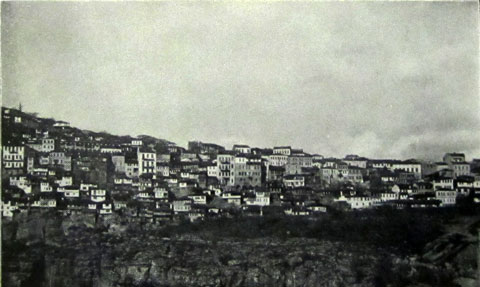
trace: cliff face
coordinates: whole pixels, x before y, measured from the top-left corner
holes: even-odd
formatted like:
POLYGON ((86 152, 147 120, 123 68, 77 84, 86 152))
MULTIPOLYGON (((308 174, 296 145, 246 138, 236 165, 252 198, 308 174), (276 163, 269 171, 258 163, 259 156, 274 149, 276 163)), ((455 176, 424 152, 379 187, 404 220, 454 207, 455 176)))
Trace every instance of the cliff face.
POLYGON ((353 286, 359 282, 358 286, 372 286, 371 278, 359 278, 351 269, 352 253, 334 254, 336 248, 329 244, 312 244, 308 242, 300 242, 278 245, 267 244, 260 242, 219 242, 215 244, 202 242, 177 240, 173 241, 158 240, 155 244, 146 244, 138 251, 127 249, 124 254, 117 254, 124 246, 102 248, 103 252, 94 251, 67 257, 55 258, 51 255, 45 256, 45 281, 53 280, 57 286, 231 286, 353 286))
POLYGON ((3 286, 180 286, 372 286, 374 278, 373 268, 377 259, 372 250, 325 241, 294 239, 283 241, 270 239, 240 240, 219 239, 218 241, 206 241, 190 236, 184 236, 173 238, 160 238, 154 235, 126 234, 123 229, 115 225, 95 229, 87 225, 92 220, 75 218, 60 220, 34 216, 18 218, 15 222, 3 224, 4 247, 7 251, 3 264, 3 286), (75 225, 71 222, 84 222, 75 225))
MULTIPOLYGON (((246 240, 221 238, 207 241, 190 235, 163 238, 148 232, 129 232, 114 224, 93 227, 91 218, 46 219, 38 216, 28 216, 3 225, 4 254, 2 265, 3 273, 2 280, 3 286, 202 286, 388 286, 403 286, 417 279, 434 287, 437 282, 449 283, 456 275, 455 268, 431 263, 419 263, 416 258, 400 258, 364 245, 296 238, 285 240, 267 238, 246 240), (425 279, 420 276, 433 273, 434 277, 425 279)), ((472 271, 477 266, 471 261, 473 243, 461 248, 469 252, 462 262, 472 264, 472 271)))

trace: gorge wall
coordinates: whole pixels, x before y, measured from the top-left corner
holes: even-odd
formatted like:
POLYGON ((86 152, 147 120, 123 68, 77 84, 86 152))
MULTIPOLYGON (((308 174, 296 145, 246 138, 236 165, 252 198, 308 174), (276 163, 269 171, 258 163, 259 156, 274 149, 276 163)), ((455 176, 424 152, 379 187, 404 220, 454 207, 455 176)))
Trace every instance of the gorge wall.
POLYGON ((93 286, 408 286, 412 283, 422 282, 423 286, 476 286, 476 244, 463 238, 456 238, 457 242, 441 241, 432 244, 423 261, 420 256, 399 256, 374 247, 356 243, 350 243, 301 238, 292 238, 284 240, 269 237, 244 240, 219 236, 218 240, 204 240, 192 234, 161 237, 152 232, 138 232, 127 229, 128 225, 96 223, 93 217, 69 217, 61 219, 30 215, 17 218, 13 221, 4 223, 2 227, 3 252, 2 269, 2 286, 70 286, 74 287, 93 286))

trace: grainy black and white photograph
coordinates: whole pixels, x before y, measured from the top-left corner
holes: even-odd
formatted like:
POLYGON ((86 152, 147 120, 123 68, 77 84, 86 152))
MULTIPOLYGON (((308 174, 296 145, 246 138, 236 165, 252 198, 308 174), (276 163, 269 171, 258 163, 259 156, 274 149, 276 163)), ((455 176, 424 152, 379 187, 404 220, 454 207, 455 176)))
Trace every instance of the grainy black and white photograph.
POLYGON ((1 2, 2 117, 1 122, 1 287, 77 287, 254 286, 401 287, 480 287, 480 126, 478 1, 358 1, 178 1, 100 2, 81 1, 1 2))

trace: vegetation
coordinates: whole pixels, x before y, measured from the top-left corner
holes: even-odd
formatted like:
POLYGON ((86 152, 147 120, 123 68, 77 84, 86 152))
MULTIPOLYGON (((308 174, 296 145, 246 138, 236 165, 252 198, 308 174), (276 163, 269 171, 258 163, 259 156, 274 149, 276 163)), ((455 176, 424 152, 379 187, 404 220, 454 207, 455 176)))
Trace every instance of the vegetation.
POLYGON ((209 219, 199 222, 191 223, 186 221, 176 226, 167 226, 159 231, 159 236, 165 237, 186 234, 193 234, 207 240, 215 240, 219 238, 232 238, 243 239, 272 237, 284 240, 298 237, 311 238, 349 243, 359 243, 390 250, 397 253, 404 254, 419 253, 426 244, 443 234, 445 224, 459 215, 459 209, 402 210, 397 210, 389 208, 382 208, 377 210, 354 212, 333 212, 314 218, 281 216, 247 217, 241 216, 230 218, 209 219))

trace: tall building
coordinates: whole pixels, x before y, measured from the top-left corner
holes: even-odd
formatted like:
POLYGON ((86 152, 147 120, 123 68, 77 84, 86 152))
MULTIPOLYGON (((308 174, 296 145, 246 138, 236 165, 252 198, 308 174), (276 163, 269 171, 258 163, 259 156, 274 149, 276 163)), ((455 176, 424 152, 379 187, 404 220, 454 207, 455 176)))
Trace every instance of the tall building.
POLYGON ((146 173, 151 174, 155 174, 156 172, 156 152, 151 149, 143 147, 142 148, 138 148, 137 152, 138 168, 138 174, 139 176, 146 173))
POLYGON ((24 165, 24 154, 25 150, 23 146, 3 146, 3 154, 2 158, 3 162, 3 167, 7 169, 23 169, 24 165))
POLYGON ((241 154, 237 155, 225 154, 226 153, 217 155, 217 177, 220 183, 220 184, 228 186, 260 186, 262 181, 262 165, 261 158, 249 155, 241 154))
POLYGON ((312 158, 310 155, 304 154, 293 154, 287 157, 286 171, 286 174, 301 174, 302 172, 302 168, 307 167, 312 167, 312 158))
POLYGON ((453 170, 454 176, 456 177, 464 175, 470 175, 470 165, 467 161, 466 163, 465 154, 461 153, 446 153, 443 158, 444 162, 446 162, 451 170, 453 170))

